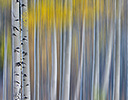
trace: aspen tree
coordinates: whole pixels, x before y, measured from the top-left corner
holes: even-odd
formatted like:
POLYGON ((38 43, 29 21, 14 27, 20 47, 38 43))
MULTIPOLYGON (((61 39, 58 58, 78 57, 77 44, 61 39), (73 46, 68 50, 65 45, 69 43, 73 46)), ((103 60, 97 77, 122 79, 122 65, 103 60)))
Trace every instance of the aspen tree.
POLYGON ((39 86, 40 80, 40 61, 39 56, 40 58, 39 51, 40 53, 39 48, 39 43, 40 45, 39 40, 39 0, 37 0, 37 14, 38 12, 37 17, 38 15, 37 20, 37 99, 35 100, 39 100, 39 96, 40 84, 39 86))
POLYGON ((66 56, 65 58, 66 50, 66 25, 67 21, 66 23, 67 13, 67 0, 65 0, 64 3, 63 16, 64 16, 63 19, 63 25, 64 29, 63 36, 63 70, 62 68, 63 72, 62 85, 62 100, 64 100, 64 94, 65 90, 64 92, 65 85, 64 87, 65 83, 65 60, 66 56))
POLYGON ((95 94, 94 93, 95 96, 94 100, 99 100, 99 56, 100 58, 99 53, 99 0, 97 0, 96 5, 97 3, 96 14, 96 24, 97 28, 96 35, 96 64, 95 62, 96 66, 95 70, 96 68, 95 73, 95 88, 94 86, 95 90, 95 93, 94 91, 95 94))
POLYGON ((77 87, 76 88, 74 100, 78 100, 79 98, 80 86, 82 78, 82 71, 83 67, 82 69, 83 64, 84 52, 84 45, 85 41, 84 43, 85 39, 85 14, 84 12, 83 19, 83 25, 82 29, 83 27, 82 32, 82 46, 81 53, 80 66, 78 74, 77 83, 77 87))
POLYGON ((113 66, 113 95, 112 100, 116 100, 114 99, 115 89, 115 75, 116 61, 116 0, 114 0, 114 37, 113 35, 114 39, 114 44, 113 42, 114 46, 114 50, 113 51, 114 55, 112 56, 114 56, 113 58, 114 62, 113 60, 114 65, 113 66))
POLYGON ((92 82, 91 87, 92 85, 91 90, 91 100, 93 100, 94 96, 93 94, 94 92, 94 87, 93 89, 94 83, 93 85, 94 80, 94 76, 95 68, 95 0, 93 1, 94 3, 93 2, 94 10, 94 18, 93 23, 94 21, 94 25, 93 28, 94 26, 93 31, 93 60, 92 73, 92 82))
POLYGON ((20 30, 19 15, 19 1, 17 2, 16 0, 12 0, 12 58, 13 56, 12 60, 13 66, 12 65, 13 69, 13 79, 14 77, 13 82, 13 99, 21 99, 21 68, 20 53, 20 44, 21 46, 20 37, 20 30))
POLYGON ((71 61, 71 55, 72 41, 72 0, 69 0, 69 9, 70 13, 69 14, 69 27, 68 34, 66 34, 67 36, 66 35, 67 39, 66 38, 67 41, 66 42, 67 46, 66 44, 65 59, 66 57, 65 61, 65 65, 64 68, 65 66, 64 71, 64 86, 63 90, 64 94, 63 92, 63 96, 62 100, 69 100, 70 98, 69 99, 70 95, 70 75, 71 61))
POLYGON ((53 1, 53 13, 54 11, 53 16, 53 29, 54 33, 53 38, 54 36, 53 43, 53 50, 52 54, 53 52, 53 58, 55 58, 51 60, 53 60, 52 75, 51 88, 51 100, 57 100, 57 46, 56 33, 56 23, 55 19, 56 21, 55 16, 55 1, 53 1))
POLYGON ((31 100, 30 91, 30 70, 29 66, 30 68, 29 63, 29 43, 28 28, 28 0, 22 0, 21 5, 20 5, 22 10, 21 11, 21 27, 22 31, 21 29, 22 33, 21 33, 22 35, 21 36, 23 45, 22 48, 22 71, 23 69, 22 76, 23 77, 22 80, 23 84, 22 85, 22 99, 26 99, 31 100))
POLYGON ((115 88, 114 100, 120 100, 120 49, 121 35, 121 4, 122 4, 121 0, 119 0, 118 5, 118 29, 116 39, 117 37, 117 44, 116 51, 117 49, 116 56, 116 62, 115 75, 115 85, 114 90, 115 88))
MULTIPOLYGON (((111 28, 109 37, 109 41, 107 42, 109 42, 108 47, 108 53, 106 57, 105 68, 105 73, 103 87, 103 92, 107 93, 109 85, 109 78, 111 65, 112 51, 113 37, 113 26, 112 17, 111 20, 111 28)), ((105 99, 105 98, 104 97, 104 99, 105 99)))
POLYGON ((4 42, 5 40, 4 47, 4 60, 3 73, 3 100, 7 100, 7 29, 6 16, 6 8, 4 11, 4 18, 5 16, 4 22, 5 26, 4 27, 4 42))
POLYGON ((60 28, 60 77, 59 90, 59 100, 61 100, 62 94, 61 96, 62 92, 62 51, 63 53, 62 46, 62 39, 63 37, 62 32, 63 24, 62 26, 63 22, 62 19, 63 19, 62 15, 63 7, 63 0, 62 0, 60 4, 61 8, 61 12, 60 10, 61 15, 60 28))
POLYGON ((37 51, 37 46, 36 45, 37 43, 36 38, 37 40, 36 27, 36 0, 34 0, 34 100, 36 100, 36 86, 37 80, 36 75, 36 71, 37 65, 36 67, 37 64, 37 60, 36 62, 37 58, 36 60, 37 56, 36 58, 37 53, 36 55, 37 51))

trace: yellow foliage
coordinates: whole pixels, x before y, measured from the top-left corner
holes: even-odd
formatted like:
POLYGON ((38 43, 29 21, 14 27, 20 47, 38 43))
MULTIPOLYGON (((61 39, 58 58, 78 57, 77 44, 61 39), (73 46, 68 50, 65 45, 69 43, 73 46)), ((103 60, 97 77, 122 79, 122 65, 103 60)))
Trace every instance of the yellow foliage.
POLYGON ((0 6, 2 6, 2 8, 8 7, 9 9, 11 2, 11 0, 0 0, 0 6))
POLYGON ((26 10, 24 13, 23 11, 22 17, 24 26, 27 27, 28 25, 28 12, 26 10))
MULTIPOLYGON (((60 0, 56 0, 56 2, 53 0, 43 0, 39 5, 38 3, 38 8, 36 8, 36 16, 37 15, 39 15, 39 22, 40 22, 43 27, 46 27, 46 29, 51 29, 53 25, 54 19, 56 24, 56 29, 60 29, 62 23, 61 22, 62 19, 63 23, 63 24, 68 25, 68 23, 71 19, 70 15, 71 15, 70 13, 72 12, 72 17, 73 21, 77 20, 78 22, 78 18, 79 16, 79 21, 81 21, 83 16, 84 13, 85 15, 86 21, 86 25, 88 28, 88 24, 91 20, 92 26, 93 29, 94 17, 94 12, 96 17, 98 15, 101 14, 99 15, 104 15, 104 10, 105 4, 104 0, 95 0, 95 4, 94 5, 94 0, 72 0, 72 11, 71 10, 71 5, 69 1, 67 0, 65 0, 65 3, 64 1, 62 6, 62 1, 60 0), (38 14, 37 13, 38 11, 40 13, 38 14)), ((28 14, 29 14, 28 17, 29 23, 29 27, 33 28, 34 26, 34 10, 33 6, 30 6, 28 14)), ((110 11, 109 9, 108 12, 105 12, 109 14, 107 15, 110 15, 109 11, 110 11)), ((37 23, 37 19, 38 17, 36 17, 36 25, 37 23)), ((108 3, 109 5, 109 2, 108 3)))

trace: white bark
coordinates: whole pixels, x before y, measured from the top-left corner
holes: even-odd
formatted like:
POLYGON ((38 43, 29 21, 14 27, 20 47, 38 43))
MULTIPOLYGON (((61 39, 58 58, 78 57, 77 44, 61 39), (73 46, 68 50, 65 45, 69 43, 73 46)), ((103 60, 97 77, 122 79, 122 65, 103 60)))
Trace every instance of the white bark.
POLYGON ((61 96, 62 86, 62 81, 61 83, 62 79, 62 32, 60 35, 60 77, 59 90, 59 100, 61 100, 61 96))
POLYGON ((37 53, 36 55, 37 51, 37 47, 36 49, 37 45, 36 47, 37 42, 36 39, 37 39, 36 30, 36 0, 34 0, 34 100, 36 100, 36 92, 37 94, 36 89, 37 89, 36 86, 37 80, 36 75, 36 71, 37 65, 36 67, 37 64, 36 57, 37 53))
POLYGON ((118 6, 119 4, 118 9, 119 11, 118 15, 119 13, 118 18, 118 26, 117 39, 117 46, 116 51, 117 49, 116 56, 116 65, 115 78, 115 85, 114 89, 115 87, 115 92, 114 97, 115 95, 114 100, 120 100, 120 44, 121 40, 120 42, 121 38, 121 0, 119 0, 118 6))
POLYGON ((30 75, 29 60, 29 42, 28 27, 28 0, 22 0, 21 5, 22 9, 21 13, 22 11, 21 16, 22 16, 21 19, 22 35, 22 40, 23 44, 22 51, 22 55, 23 59, 22 57, 23 61, 22 66, 23 74, 22 72, 23 76, 23 80, 22 78, 23 83, 22 86, 23 84, 22 92, 23 90, 22 94, 23 92, 22 96, 23 98, 21 99, 26 99, 31 100, 30 91, 30 75))
MULTIPOLYGON (((67 16, 63 17, 64 24, 63 22, 64 26, 64 30, 63 39, 63 73, 62 86, 62 100, 64 100, 64 94, 65 90, 64 92, 65 84, 65 61, 66 47, 66 17, 67 16)), ((65 9, 67 10, 67 0, 65 0, 64 5, 64 6, 63 13, 65 9)), ((66 15, 67 13, 67 11, 65 11, 66 15)))
POLYGON ((3 73, 3 100, 7 100, 7 30, 6 17, 6 8, 4 12, 5 14, 4 18, 5 16, 4 22, 4 26, 5 24, 4 29, 4 42, 5 40, 4 45, 4 60, 3 73))
POLYGON ((12 52, 14 53, 12 53, 14 58, 12 58, 13 60, 13 67, 12 65, 13 69, 13 79, 14 77, 13 82, 13 99, 21 99, 21 69, 20 54, 20 28, 19 24, 20 26, 19 21, 19 2, 18 2, 15 0, 13 0, 12 9, 12 43, 14 44, 12 48, 12 52))
POLYGON ((113 35, 114 39, 114 51, 113 54, 114 52, 113 63, 114 63, 113 68, 113 95, 112 100, 114 100, 115 88, 115 74, 116 60, 116 0, 114 2, 115 13, 114 16, 114 28, 115 26, 114 31, 114 37, 113 35))
POLYGON ((97 2, 97 30, 96 34, 97 32, 96 37, 96 64, 95 77, 95 95, 94 93, 95 97, 94 100, 99 100, 99 8, 98 10, 99 7, 98 2, 99 4, 99 0, 97 0, 98 4, 97 2))
POLYGON ((95 0, 94 1, 94 31, 93 35, 94 33, 93 38, 93 62, 92 75, 92 85, 91 89, 92 87, 91 92, 91 100, 93 100, 94 96, 93 98, 94 94, 93 96, 94 90, 93 92, 94 88, 93 89, 94 82, 93 84, 94 80, 94 76, 95 66, 95 0))
POLYGON ((103 92, 107 93, 109 85, 109 79, 111 64, 112 51, 113 37, 113 26, 111 22, 111 30, 109 39, 108 43, 109 41, 108 48, 108 54, 106 56, 105 69, 105 73, 103 87, 103 92))
POLYGON ((70 8, 69 23, 69 31, 67 35, 68 35, 67 38, 67 42, 66 40, 67 44, 66 47, 66 51, 65 58, 66 56, 65 63, 65 68, 64 75, 65 73, 64 80, 64 91, 63 89, 64 93, 63 100, 69 100, 70 98, 69 99, 70 95, 70 75, 71 61, 71 55, 72 41, 72 0, 69 0, 70 8))
POLYGON ((48 48, 47 37, 47 33, 45 34, 46 38, 45 36, 46 40, 46 55, 47 63, 46 61, 47 65, 47 96, 48 100, 50 100, 50 96, 51 96, 49 93, 50 89, 48 88, 50 87, 49 84, 49 63, 48 52, 48 48))
POLYGON ((53 22, 54 32, 54 36, 52 37, 54 37, 53 41, 54 39, 53 43, 54 47, 53 46, 54 51, 53 49, 54 54, 53 52, 53 58, 55 58, 51 60, 53 60, 53 64, 52 75, 51 88, 51 100, 58 100, 56 99, 57 95, 57 46, 56 33, 56 29, 55 16, 53 20, 55 20, 53 22))
MULTIPOLYGON (((38 9, 37 13, 38 11, 37 17, 38 15, 37 19, 38 17, 37 24, 37 99, 35 100, 39 100, 39 96, 40 92, 39 93, 40 88, 40 84, 39 86, 40 80, 40 61, 39 56, 40 58, 39 51, 39 43, 40 45, 39 40, 39 9, 40 11, 39 6, 39 0, 37 0, 37 9, 38 7, 37 11, 38 9)), ((36 24, 36 23, 35 22, 35 24, 36 24)))
POLYGON ((82 76, 82 71, 83 67, 82 69, 83 64, 84 50, 84 45, 85 41, 84 43, 85 37, 85 15, 84 13, 83 19, 83 23, 82 36, 82 42, 81 55, 80 68, 79 69, 77 81, 77 85, 75 93, 74 97, 75 95, 74 100, 79 100, 80 84, 81 84, 82 76))
MULTIPOLYGON (((62 47, 62 18, 64 17, 61 17, 61 21, 60 26, 61 24, 60 29, 61 27, 60 32, 60 77, 59 90, 59 100, 61 100, 61 98, 62 94, 61 96, 62 90, 62 50, 63 52, 62 47)), ((63 10, 63 0, 61 2, 61 13, 63 10)))

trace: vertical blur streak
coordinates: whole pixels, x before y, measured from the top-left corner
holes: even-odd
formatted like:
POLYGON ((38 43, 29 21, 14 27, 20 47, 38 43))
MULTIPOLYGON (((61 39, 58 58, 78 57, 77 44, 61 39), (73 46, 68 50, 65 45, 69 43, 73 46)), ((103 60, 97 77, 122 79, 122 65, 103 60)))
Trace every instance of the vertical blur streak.
POLYGON ((103 87, 103 92, 106 92, 106 95, 108 90, 109 84, 109 77, 110 73, 111 61, 112 48, 113 40, 113 24, 112 20, 113 20, 111 17, 111 28, 109 38, 108 51, 108 53, 106 57, 106 61, 105 64, 106 62, 105 66, 106 70, 105 68, 105 73, 103 87))
MULTIPOLYGON (((65 58, 66 52, 66 16, 62 17, 63 19, 63 23, 61 24, 65 24, 62 26, 64 27, 63 38, 63 72, 62 85, 62 100, 64 100, 64 93, 65 91, 64 90, 65 86, 64 88, 65 82, 64 84, 65 80, 65 62, 66 58, 65 60, 66 56, 65 58)), ((65 13, 62 15, 67 15, 67 0, 63 0, 64 2, 64 9, 62 11, 65 13)))
POLYGON ((36 78, 36 0, 34 0, 34 100, 36 100, 36 81, 37 83, 36 78))
POLYGON ((4 60, 3 73, 3 100, 8 100, 6 99, 7 95, 7 89, 6 91, 7 82, 6 84, 7 81, 6 79, 7 75, 7 31, 6 18, 6 9, 4 9, 4 17, 5 15, 4 19, 5 17, 4 22, 4 26, 5 24, 4 29, 4 40, 5 40, 4 44, 5 42, 4 47, 4 60))
MULTIPOLYGON (((62 94, 61 96, 62 92, 62 63, 63 65, 62 61, 63 63, 62 58, 63 60, 62 53, 63 52, 62 47, 63 43, 62 42, 63 37, 62 33, 63 25, 62 26, 63 22, 62 21, 63 17, 61 16, 60 29, 60 77, 59 90, 59 100, 61 100, 62 94)), ((61 5, 61 9, 60 13, 62 13, 63 9, 63 0, 61 0, 60 7, 61 5)))
MULTIPOLYGON (((126 25, 127 29, 127 35, 126 33, 127 37, 127 68, 126 66, 127 70, 127 86, 126 84, 127 88, 126 99, 128 99, 128 12, 127 13, 127 27, 126 25)), ((127 7, 126 5, 128 11, 128 1, 128 0, 127 1, 127 7)))
MULTIPOLYGON (((80 87, 82 80, 82 75, 83 63, 84 51, 84 47, 85 33, 85 12, 83 15, 83 21, 82 34, 82 47, 81 52, 80 65, 79 64, 80 67, 78 72, 77 85, 76 87, 74 100, 78 100, 79 96, 80 89, 81 85, 80 87)), ((85 67, 85 66, 84 65, 84 67, 85 67)))
POLYGON ((99 0, 97 0, 96 5, 97 5, 96 12, 97 13, 96 16, 96 30, 97 28, 96 35, 96 64, 95 77, 95 95, 94 100, 99 100, 99 66, 100 68, 99 63, 99 58, 100 60, 99 53, 99 0))
POLYGON ((69 13, 70 11, 69 16, 69 24, 68 22, 69 26, 69 27, 67 35, 67 39, 66 43, 67 41, 66 45, 67 43, 66 47, 66 51, 65 58, 66 56, 65 65, 65 74, 64 81, 65 79, 64 84, 64 88, 63 92, 64 90, 64 95, 63 100, 69 100, 70 98, 69 99, 70 95, 70 76, 71 62, 71 55, 72 41, 72 0, 69 0, 69 13))
MULTIPOLYGON (((84 55, 83 62, 84 60, 83 64, 84 62, 83 67, 83 100, 86 100, 85 96, 86 97, 85 93, 86 95, 86 89, 85 91, 86 85, 85 87, 86 83, 85 85, 86 81, 85 83, 86 73, 86 45, 84 45, 84 53, 83 57, 84 55)), ((85 43, 85 42, 84 41, 84 43, 85 43)))
POLYGON ((92 72, 92 83, 91 87, 92 85, 91 89, 92 87, 91 92, 91 100, 93 100, 94 96, 93 94, 94 92, 94 87, 93 89, 94 84, 93 81, 94 83, 94 78, 95 64, 95 0, 93 1, 94 3, 93 2, 94 10, 94 19, 93 23, 94 21, 93 30, 93 59, 92 72))
POLYGON ((61 93, 62 89, 61 86, 62 88, 62 81, 61 83, 62 79, 62 32, 60 35, 60 79, 59 92, 59 100, 61 100, 61 94, 62 92, 61 93))
POLYGON ((39 39, 39 0, 37 0, 37 99, 35 100, 40 100, 39 97, 40 83, 39 85, 40 81, 40 61, 39 63, 40 59, 39 60, 40 57, 39 52, 40 54, 39 47, 40 44, 39 39))
POLYGON ((48 98, 47 96, 48 100, 50 100, 50 98, 49 94, 50 96, 49 92, 50 94, 49 87, 49 59, 48 61, 49 57, 48 59, 49 54, 48 56, 48 50, 47 37, 47 33, 44 35, 46 35, 45 39, 46 37, 46 59, 47 63, 46 61, 47 73, 47 86, 46 84, 47 88, 47 94, 48 98))
MULTIPOLYGON (((11 44, 12 42, 12 48, 11 46, 12 50, 12 84, 11 82, 12 86, 12 90, 11 96, 11 100, 13 100, 13 96, 14 92, 13 91, 14 91, 13 86, 14 88, 14 50, 13 52, 14 48, 14 40, 13 36, 11 37, 12 41, 11 44)), ((13 6, 12 4, 11 9, 11 21, 12 19, 11 23, 12 25, 13 21, 12 18, 13 20, 13 6)), ((11 31, 13 31, 13 28, 11 28, 11 31)), ((13 4, 13 1, 13 0, 12 1, 11 3, 13 4)), ((11 33, 11 35, 12 35, 12 34, 11 33)))
POLYGON ((113 64, 114 62, 113 69, 113 96, 112 100, 116 100, 114 99, 115 89, 115 75, 116 61, 116 31, 117 33, 116 29, 117 25, 116 27, 116 0, 114 0, 114 49, 113 54, 114 52, 113 57, 114 55, 113 60, 113 64))
MULTIPOLYGON (((54 53, 53 51, 53 58, 55 58, 51 60, 53 60, 52 75, 51 88, 51 100, 57 100, 56 97, 57 99, 56 95, 57 97, 57 48, 56 43, 57 45, 56 36, 56 25, 55 21, 56 23, 55 18, 55 12, 53 11, 54 13, 53 14, 53 33, 54 31, 53 36, 54 39, 53 40, 53 45, 54 51, 53 49, 54 53)), ((53 0, 53 10, 55 9, 55 3, 53 0)))
POLYGON ((121 45, 120 47, 121 32, 121 4, 122 4, 121 0, 119 0, 118 5, 118 11, 119 9, 118 15, 119 13, 118 18, 118 26, 117 39, 117 46, 116 59, 116 66, 115 79, 115 84, 116 82, 115 87, 115 100, 120 100, 120 49, 121 45))

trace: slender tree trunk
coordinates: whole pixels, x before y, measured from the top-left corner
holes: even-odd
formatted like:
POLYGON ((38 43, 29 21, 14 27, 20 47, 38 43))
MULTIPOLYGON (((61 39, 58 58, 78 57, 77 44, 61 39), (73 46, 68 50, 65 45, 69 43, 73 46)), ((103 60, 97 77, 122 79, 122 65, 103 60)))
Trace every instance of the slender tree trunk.
MULTIPOLYGON (((61 17, 61 21, 60 26, 61 24, 60 29, 60 77, 59 90, 59 100, 61 100, 62 94, 61 96, 62 92, 62 58, 63 60, 62 55, 62 50, 63 52, 62 47, 62 37, 63 39, 62 35, 62 31, 63 25, 62 27, 63 22, 62 21, 63 17, 61 17)), ((61 12, 59 13, 62 13, 63 9, 63 0, 62 0, 60 5, 61 7, 61 12)))
POLYGON ((115 75, 116 61, 116 0, 114 2, 115 13, 114 16, 114 28, 115 26, 114 31, 114 37, 113 35, 114 39, 114 54, 113 61, 114 59, 113 64, 114 62, 113 69, 113 96, 112 100, 116 100, 114 99, 115 95, 114 97, 115 93, 115 75))
MULTIPOLYGON (((52 75, 52 80, 51 84, 52 82, 51 87, 51 100, 58 100, 56 99, 57 97, 57 48, 56 44, 57 46, 56 33, 56 29, 55 16, 55 12, 54 14, 53 17, 54 15, 53 21, 53 25, 54 33, 53 38, 54 36, 53 43, 53 47, 54 45, 53 50, 54 48, 53 53, 53 58, 55 58, 51 60, 53 60, 52 75)), ((52 5, 55 6, 55 5, 56 4, 52 5)), ((54 2, 54 1, 53 0, 53 2, 54 2)), ((54 9, 54 8, 53 7, 53 9, 54 9)))
POLYGON ((49 91, 50 93, 49 84, 49 61, 48 54, 48 50, 47 37, 47 33, 44 35, 46 35, 45 39, 46 37, 46 52, 47 64, 47 88, 48 100, 50 100, 50 98, 49 91))
POLYGON ((7 29, 6 16, 6 8, 4 12, 5 13, 4 26, 4 42, 5 40, 4 45, 4 60, 3 73, 3 100, 7 100, 7 29))
POLYGON ((84 56, 83 60, 84 58, 83 63, 83 100, 86 100, 86 94, 85 96, 86 92, 86 83, 85 85, 86 81, 86 44, 85 43, 87 42, 84 42, 84 56))
POLYGON ((97 20, 97 26, 96 39, 96 66, 95 79, 95 96, 94 100, 99 100, 99 56, 100 58, 99 53, 99 0, 97 0, 97 18, 96 16, 97 20))
POLYGON ((37 58, 36 54, 37 56, 36 52, 37 54, 37 45, 36 47, 37 42, 36 44, 37 40, 36 42, 37 37, 36 32, 36 0, 34 0, 34 100, 36 100, 37 95, 35 94, 37 93, 36 90, 37 89, 36 86, 37 81, 36 76, 36 72, 37 66, 36 68, 37 63, 36 58, 37 58))
POLYGON ((70 7, 69 10, 70 8, 69 21, 69 31, 67 35, 67 42, 66 40, 67 43, 66 48, 66 52, 65 57, 66 55, 65 64, 65 68, 64 73, 65 71, 64 81, 65 79, 64 84, 64 91, 63 89, 64 93, 63 100, 69 100, 70 98, 69 99, 70 95, 70 75, 71 61, 71 55, 72 41, 72 0, 69 0, 70 7))
POLYGON ((54 37, 53 41, 52 46, 53 44, 52 51, 53 54, 52 61, 53 59, 52 64, 53 62, 52 69, 52 74, 51 87, 51 100, 56 100, 57 92, 57 54, 56 41, 56 30, 54 25, 54 32, 53 39, 54 37))
POLYGON ((29 60, 29 42, 28 27, 28 0, 22 0, 21 5, 22 9, 21 7, 22 11, 21 9, 21 15, 22 17, 21 18, 22 36, 21 35, 23 45, 22 48, 22 60, 21 65, 22 63, 22 68, 23 72, 22 73, 23 77, 22 80, 23 82, 22 87, 23 85, 22 92, 23 90, 22 94, 23 92, 22 97, 22 99, 26 99, 31 100, 30 91, 30 75, 29 60))
POLYGON ((38 29, 37 32, 38 30, 37 35, 37 99, 35 100, 39 100, 39 96, 40 84, 39 86, 40 80, 40 62, 39 55, 40 57, 39 52, 39 27, 38 29))
POLYGON ((91 87, 92 85, 91 89, 92 87, 91 92, 91 100, 93 100, 94 96, 93 98, 94 94, 93 96, 94 90, 93 92, 94 88, 93 87, 94 83, 93 85, 94 80, 94 76, 95 66, 95 0, 94 1, 94 31, 93 35, 94 33, 93 38, 93 60, 92 73, 92 82, 91 87))
MULTIPOLYGON (((113 37, 113 25, 111 21, 111 31, 110 29, 111 33, 110 31, 109 41, 107 42, 109 42, 108 47, 108 53, 106 57, 105 68, 105 73, 103 87, 103 92, 105 92, 107 94, 108 89, 109 85, 109 79, 111 64, 112 51, 113 37)), ((104 97, 104 99, 105 99, 105 98, 104 97)))
POLYGON ((12 9, 12 44, 13 42, 12 53, 14 58, 12 58, 13 60, 13 67, 12 65, 13 69, 13 78, 14 76, 13 83, 13 99, 21 99, 21 69, 20 54, 20 28, 19 24, 20 26, 19 19, 19 2, 16 2, 16 0, 13 0, 12 9))
POLYGON ((39 56, 40 58, 39 51, 40 53, 39 48, 39 43, 40 45, 39 40, 39 0, 37 0, 37 13, 38 11, 37 17, 38 15, 37 20, 37 99, 35 100, 39 100, 39 95, 40 91, 39 93, 40 88, 40 84, 39 86, 40 80, 40 61, 39 56))
POLYGON ((80 68, 79 69, 77 81, 77 85, 75 93, 74 97, 75 95, 74 100, 78 100, 79 99, 80 87, 81 82, 82 78, 82 71, 83 67, 82 69, 83 64, 84 50, 84 45, 85 41, 84 43, 85 37, 85 15, 84 13, 83 19, 83 23, 82 36, 82 42, 81 55, 80 68))
POLYGON ((116 50, 117 48, 116 57, 116 66, 115 79, 115 92, 114 97, 115 95, 114 99, 116 100, 120 100, 120 47, 121 33, 121 0, 119 0, 118 7, 119 11, 118 15, 119 13, 118 18, 118 26, 117 39, 117 46, 116 50))
POLYGON ((60 35, 60 81, 59 85, 60 83, 59 88, 59 100, 61 100, 61 95, 62 91, 61 93, 62 89, 62 32, 60 35))
MULTIPOLYGON (((62 100, 64 100, 64 94, 65 90, 64 92, 65 84, 65 66, 66 68, 65 64, 65 60, 66 48, 66 18, 68 17, 64 16, 63 18, 63 22, 64 26, 63 24, 64 28, 63 39, 63 77, 62 82, 63 80, 62 85, 62 100)), ((64 11, 67 16, 67 0, 65 0, 64 5, 63 13, 64 11)))
MULTIPOLYGON (((78 37, 77 38, 78 38, 78 71, 80 71, 81 66, 80 66, 80 57, 81 55, 80 55, 80 35, 81 35, 81 27, 82 25, 80 24, 81 22, 80 21, 81 19, 80 19, 80 13, 78 12, 77 16, 78 15, 78 32, 77 32, 77 35, 78 37)), ((81 85, 80 85, 80 95, 79 98, 80 100, 82 100, 82 94, 83 94, 83 91, 82 90, 84 86, 83 86, 83 83, 85 81, 85 77, 83 77, 83 75, 85 75, 85 74, 83 74, 84 71, 82 71, 82 79, 80 80, 81 85)), ((84 64, 82 65, 82 69, 83 69, 84 64)), ((75 94, 74 94, 74 97, 75 97, 75 94)), ((74 75, 73 77, 75 77, 74 75)), ((82 20, 85 21, 85 20, 82 20)), ((79 72, 78 73, 79 74, 79 72)), ((84 23, 84 22, 83 22, 84 23)), ((85 28, 85 27, 84 27, 85 28)), ((84 54, 83 54, 84 55, 84 54)), ((84 58, 83 58, 84 59, 84 58)), ((77 69, 77 68, 76 68, 77 69)), ((76 75, 77 76, 77 75, 76 75)), ((78 82, 77 82, 78 83, 78 82)), ((77 84, 76 84, 77 85, 77 84)), ((84 84, 85 85, 85 84, 84 84)), ((75 93, 75 92, 74 93, 75 93)), ((74 99, 75 99, 75 98, 74 99)))

